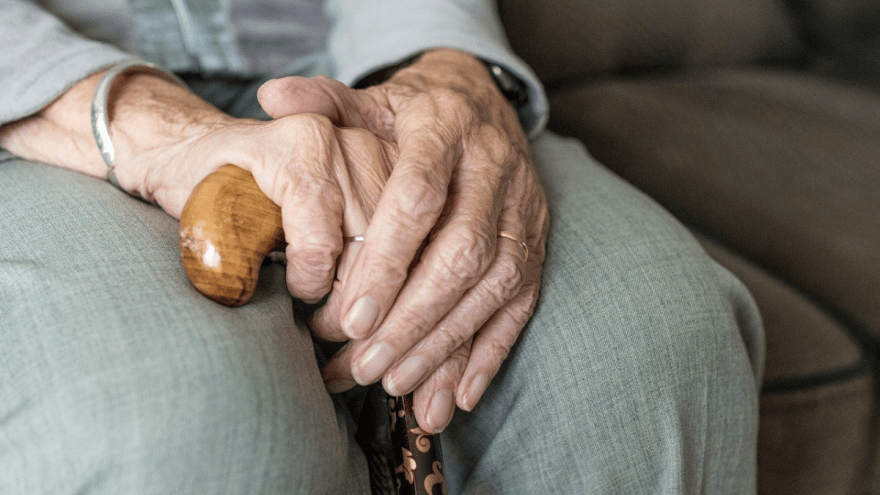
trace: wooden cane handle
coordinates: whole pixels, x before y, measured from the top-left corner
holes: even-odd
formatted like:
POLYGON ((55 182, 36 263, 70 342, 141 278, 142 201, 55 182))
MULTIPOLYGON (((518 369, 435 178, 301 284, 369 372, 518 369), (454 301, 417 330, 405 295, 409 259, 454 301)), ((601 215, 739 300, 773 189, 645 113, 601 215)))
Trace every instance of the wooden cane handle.
POLYGON ((213 300, 227 306, 239 306, 250 300, 256 289, 260 268, 265 258, 270 252, 283 249, 285 244, 280 208, 264 195, 249 172, 234 165, 226 165, 200 182, 193 191, 182 212, 179 230, 179 248, 186 274, 198 291, 213 300))

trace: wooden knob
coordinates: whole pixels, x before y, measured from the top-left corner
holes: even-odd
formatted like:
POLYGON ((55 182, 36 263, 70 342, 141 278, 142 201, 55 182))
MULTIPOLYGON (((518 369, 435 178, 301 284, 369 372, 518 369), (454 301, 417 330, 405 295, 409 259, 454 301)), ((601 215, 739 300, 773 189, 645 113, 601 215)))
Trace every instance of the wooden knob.
POLYGON ((266 256, 272 251, 283 250, 285 245, 280 208, 264 195, 249 172, 233 165, 226 165, 200 182, 194 189, 183 210, 179 228, 179 249, 185 270, 192 284, 204 295, 217 302, 227 306, 239 306, 249 301, 256 289, 260 268, 266 256))

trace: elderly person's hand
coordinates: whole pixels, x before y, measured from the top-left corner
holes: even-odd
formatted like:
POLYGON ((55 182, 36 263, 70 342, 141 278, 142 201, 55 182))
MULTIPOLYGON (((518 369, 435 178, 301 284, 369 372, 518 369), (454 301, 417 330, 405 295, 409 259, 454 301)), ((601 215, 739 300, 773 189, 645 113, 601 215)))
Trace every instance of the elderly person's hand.
POLYGON ((341 333, 354 340, 323 369, 330 390, 339 391, 358 383, 367 384, 382 379, 387 392, 399 395, 415 389, 416 417, 430 431, 440 431, 449 423, 455 405, 470 411, 484 392, 530 317, 538 295, 548 224, 546 201, 529 158, 526 139, 512 107, 506 102, 482 63, 470 56, 450 49, 425 53, 410 66, 397 72, 385 83, 362 90, 352 90, 330 79, 285 78, 268 82, 258 93, 264 109, 275 118, 305 112, 323 114, 339 125, 364 128, 399 146, 399 155, 358 254, 346 271, 347 282, 336 308, 342 318, 319 318, 312 324, 318 334, 341 333), (498 236, 504 230, 524 239, 528 253, 516 242, 498 236))
MULTIPOLYGON (((309 301, 319 301, 332 287, 344 237, 363 233, 374 201, 362 202, 361 197, 378 197, 396 148, 364 130, 338 129, 325 116, 301 114, 269 122, 233 119, 178 85, 154 74, 131 72, 116 80, 109 101, 111 135, 116 151, 116 173, 120 186, 146 199, 155 201, 177 219, 194 186, 204 177, 225 164, 235 164, 251 172, 262 191, 281 208, 287 246, 287 280, 293 296, 309 301), (356 181, 349 179, 351 165, 371 170, 356 181)), ((0 128, 0 145, 25 158, 62 166, 103 178, 108 172, 95 144, 89 124, 89 105, 100 73, 82 81, 36 115, 0 128)))

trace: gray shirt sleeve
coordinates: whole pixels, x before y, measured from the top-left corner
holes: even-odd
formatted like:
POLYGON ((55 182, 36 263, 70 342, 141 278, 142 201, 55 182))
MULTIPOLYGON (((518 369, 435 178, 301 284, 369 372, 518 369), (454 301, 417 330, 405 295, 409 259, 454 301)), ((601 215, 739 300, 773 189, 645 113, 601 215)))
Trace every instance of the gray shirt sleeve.
POLYGON ((396 0, 328 0, 327 12, 334 22, 328 41, 328 49, 335 64, 336 77, 346 84, 353 84, 371 73, 394 64, 424 50, 441 47, 457 49, 504 67, 528 84, 529 104, 520 110, 519 116, 525 130, 532 137, 545 127, 548 117, 548 104, 542 85, 530 68, 510 50, 498 14, 495 0, 454 0, 432 1, 396 0))
POLYGON ((27 0, 0 0, 0 58, 0 114, 0 125, 32 115, 46 106, 80 80, 119 61, 133 56, 110 45, 86 39, 70 29, 54 16, 27 0))

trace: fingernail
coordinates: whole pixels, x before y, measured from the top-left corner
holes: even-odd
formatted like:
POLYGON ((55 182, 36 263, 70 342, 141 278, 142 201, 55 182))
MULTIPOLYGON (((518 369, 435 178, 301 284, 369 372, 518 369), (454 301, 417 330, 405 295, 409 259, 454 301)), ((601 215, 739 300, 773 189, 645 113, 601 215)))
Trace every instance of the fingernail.
POLYGON ((462 400, 463 409, 469 412, 473 409, 484 393, 487 389, 490 380, 487 374, 478 374, 471 382, 462 400))
POLYGON ((379 307, 377 302, 372 297, 364 296, 357 300, 347 314, 345 320, 343 327, 346 335, 354 339, 359 339, 367 336, 378 318, 379 312, 379 307))
POLYGON ((378 343, 372 345, 362 357, 358 359, 353 367, 353 372, 354 378, 360 385, 366 385, 377 381, 387 369, 392 364, 396 358, 396 354, 393 348, 389 344, 383 343, 378 343))
POLYGON ((450 389, 442 389, 433 395, 426 420, 429 426, 437 433, 441 432, 448 424, 451 418, 452 410, 454 405, 453 398, 453 391, 450 389))
POLYGON ((399 396, 403 395, 414 387, 417 382, 426 374, 429 368, 429 364, 427 360, 418 356, 411 356, 405 360, 396 368, 392 372, 388 377, 386 390, 393 396, 399 396))
POLYGON ((355 381, 346 379, 332 379, 324 383, 328 393, 334 394, 344 392, 352 388, 358 384, 355 381))

